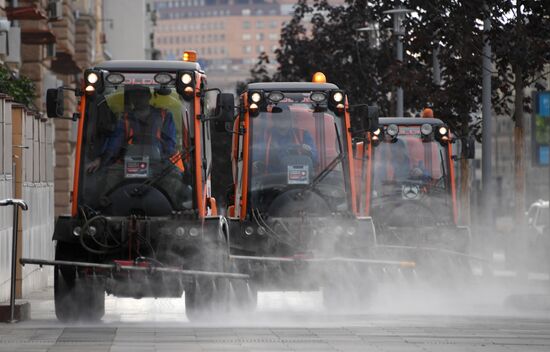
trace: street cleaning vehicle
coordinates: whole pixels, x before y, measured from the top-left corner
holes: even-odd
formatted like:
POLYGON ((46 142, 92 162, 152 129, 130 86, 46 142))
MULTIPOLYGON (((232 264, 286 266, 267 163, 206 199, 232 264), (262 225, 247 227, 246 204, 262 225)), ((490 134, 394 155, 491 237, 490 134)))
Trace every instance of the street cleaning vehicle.
MULTIPOLYGON (((71 214, 57 218, 53 239, 56 243, 55 260, 21 259, 23 264, 53 265, 55 269, 55 309, 58 320, 99 320, 104 314, 105 293, 125 297, 181 297, 184 291, 188 318, 192 319, 207 311, 215 313, 223 312, 229 302, 228 279, 246 279, 246 275, 230 272, 228 264, 227 221, 217 213, 216 200, 210 195, 210 179, 212 172, 210 141, 210 121, 232 121, 234 114, 233 96, 225 94, 216 89, 207 89, 205 74, 196 60, 196 52, 185 52, 186 61, 108 61, 85 70, 82 87, 74 90, 79 99, 78 112, 72 117, 78 124, 71 214)), ((48 116, 63 118, 63 92, 67 87, 47 91, 48 116)))
MULTIPOLYGON (((258 290, 323 290, 325 305, 330 308, 338 308, 346 305, 353 306, 371 292, 368 270, 369 265, 378 263, 369 259, 370 250, 373 246, 375 237, 372 218, 358 215, 358 199, 354 182, 355 166, 351 159, 352 151, 349 109, 346 94, 334 84, 326 83, 323 73, 316 73, 313 82, 280 82, 248 84, 239 99, 239 114, 234 124, 232 162, 234 184, 228 196, 228 212, 230 257, 239 272, 245 272, 252 275, 248 287, 236 287, 235 291, 244 307, 253 307, 258 290)), ((234 283, 241 286, 246 283, 234 283)))
MULTIPOLYGON (((360 214, 372 216, 376 230, 376 257, 380 259, 394 259, 413 261, 417 264, 417 270, 430 266, 442 275, 447 275, 449 266, 467 265, 471 235, 468 227, 459 225, 458 220, 457 188, 455 178, 454 160, 458 157, 453 155, 452 147, 456 140, 449 128, 443 121, 435 118, 405 118, 394 117, 379 119, 377 128, 357 139, 355 145, 358 191, 362 198, 360 204, 360 214)), ((462 152, 461 157, 474 158, 473 140, 465 139, 462 144, 462 152)))

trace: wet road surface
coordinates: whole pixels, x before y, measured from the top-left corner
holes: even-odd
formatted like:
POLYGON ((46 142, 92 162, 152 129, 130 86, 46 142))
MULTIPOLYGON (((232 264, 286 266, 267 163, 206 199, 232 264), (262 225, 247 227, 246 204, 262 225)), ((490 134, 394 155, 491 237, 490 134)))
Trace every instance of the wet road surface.
POLYGON ((322 308, 322 297, 319 292, 301 293, 260 293, 257 312, 247 314, 237 313, 208 322, 192 323, 186 319, 184 299, 126 299, 106 297, 106 315, 102 322, 91 324, 61 324, 55 318, 51 288, 31 295, 32 320, 12 325, 0 324, 0 351, 45 351, 49 352, 72 351, 86 352, 151 351, 419 351, 550 351, 550 309, 543 305, 519 308, 510 306, 511 293, 530 302, 542 297, 546 304, 547 295, 526 296, 500 288, 473 288, 460 292, 453 290, 444 291, 417 289, 400 290, 392 286, 386 291, 380 290, 370 309, 363 312, 349 312, 329 313, 322 308))

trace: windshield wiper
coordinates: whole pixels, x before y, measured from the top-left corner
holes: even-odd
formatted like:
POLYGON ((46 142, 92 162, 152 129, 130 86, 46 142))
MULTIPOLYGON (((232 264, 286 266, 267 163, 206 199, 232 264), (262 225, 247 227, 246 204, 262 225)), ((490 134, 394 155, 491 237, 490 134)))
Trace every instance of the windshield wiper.
POLYGON ((180 161, 188 157, 195 147, 193 146, 186 150, 185 154, 179 153, 178 157, 174 158, 168 158, 170 164, 163 169, 160 174, 153 178, 145 180, 144 182, 134 188, 132 192, 133 195, 137 195, 141 193, 144 186, 154 185, 155 184, 171 172, 172 168, 180 161))
POLYGON ((342 144, 340 134, 338 128, 335 123, 334 125, 338 144, 340 150, 338 155, 316 176, 306 190, 311 190, 315 188, 336 166, 340 162, 344 159, 344 154, 342 151, 342 144))

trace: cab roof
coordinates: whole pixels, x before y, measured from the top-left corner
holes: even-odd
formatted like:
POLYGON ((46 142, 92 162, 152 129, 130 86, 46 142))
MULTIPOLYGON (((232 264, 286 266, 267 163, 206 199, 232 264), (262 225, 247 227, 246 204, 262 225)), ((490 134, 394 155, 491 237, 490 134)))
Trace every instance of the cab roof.
POLYGON ((140 73, 171 72, 179 71, 181 70, 202 71, 200 65, 196 62, 173 61, 161 60, 114 60, 110 61, 106 61, 93 67, 95 69, 117 72, 140 73))
POLYGON ((264 82, 260 83, 251 83, 247 85, 247 90, 279 91, 301 92, 304 91, 320 91, 333 90, 340 89, 335 84, 329 83, 323 83, 301 82, 264 82))
POLYGON ((384 125, 394 124, 399 125, 415 125, 430 124, 436 126, 442 125, 446 125, 442 120, 435 118, 404 117, 380 117, 379 120, 379 124, 384 125))

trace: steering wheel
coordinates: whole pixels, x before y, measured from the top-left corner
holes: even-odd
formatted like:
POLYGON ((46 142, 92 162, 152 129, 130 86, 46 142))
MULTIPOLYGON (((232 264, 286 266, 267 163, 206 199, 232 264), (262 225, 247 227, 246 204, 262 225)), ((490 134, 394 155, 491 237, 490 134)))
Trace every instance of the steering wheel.
POLYGON ((313 157, 313 153, 312 149, 309 145, 305 144, 290 144, 286 149, 289 155, 304 155, 308 156, 312 158, 313 157))

